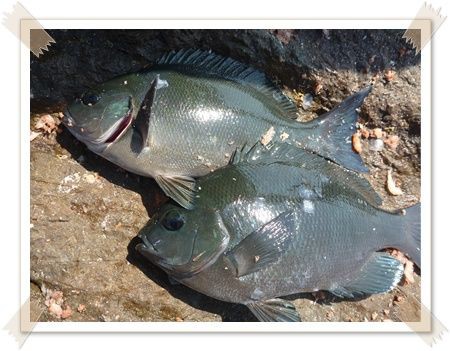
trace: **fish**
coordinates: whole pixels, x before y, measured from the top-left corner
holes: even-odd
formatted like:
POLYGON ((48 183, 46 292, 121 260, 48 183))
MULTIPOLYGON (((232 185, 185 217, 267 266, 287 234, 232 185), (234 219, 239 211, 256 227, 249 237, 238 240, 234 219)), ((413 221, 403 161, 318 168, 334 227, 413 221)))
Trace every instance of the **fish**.
POLYGON ((358 117, 357 110, 371 90, 370 85, 346 99, 338 106, 312 121, 303 123, 296 121, 298 111, 294 103, 261 72, 237 61, 211 52, 191 49, 167 53, 154 66, 141 72, 120 76, 91 89, 68 105, 63 122, 70 132, 92 151, 124 169, 142 176, 154 178, 165 194, 186 208, 192 208, 195 179, 227 164, 235 149, 244 145, 252 145, 261 139, 267 141, 282 139, 292 144, 314 152, 350 169, 362 172, 368 171, 359 155, 353 152, 350 138, 355 130, 355 123, 358 117))
POLYGON ((138 233, 140 241, 134 248, 148 262, 161 268, 173 279, 186 286, 215 299, 247 306, 260 321, 294 322, 302 320, 294 305, 283 297, 305 292, 328 291, 341 298, 351 298, 387 292, 393 289, 401 280, 404 270, 402 263, 382 250, 395 247, 405 253, 420 267, 421 259, 420 234, 420 203, 403 210, 389 212, 380 208, 381 199, 362 175, 344 168, 311 152, 275 141, 266 147, 259 143, 250 148, 244 147, 232 157, 229 165, 197 179, 195 205, 191 211, 173 203, 164 204, 138 233))

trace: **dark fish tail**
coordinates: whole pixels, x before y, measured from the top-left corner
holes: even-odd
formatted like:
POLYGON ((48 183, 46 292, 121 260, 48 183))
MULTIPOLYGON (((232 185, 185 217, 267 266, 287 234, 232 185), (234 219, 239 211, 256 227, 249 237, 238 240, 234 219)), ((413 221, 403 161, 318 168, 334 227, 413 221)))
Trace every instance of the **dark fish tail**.
POLYGON ((397 228, 393 227, 393 232, 398 242, 393 246, 409 256, 409 258, 413 260, 416 265, 420 268, 421 264, 421 205, 420 203, 404 210, 406 214, 402 215, 399 215, 397 228))
POLYGON ((373 87, 369 86, 347 98, 335 108, 310 122, 302 124, 304 130, 302 137, 297 140, 300 145, 348 169, 360 172, 367 172, 367 168, 365 167, 360 155, 353 151, 352 144, 352 136, 356 131, 356 122, 359 116, 358 109, 373 87))

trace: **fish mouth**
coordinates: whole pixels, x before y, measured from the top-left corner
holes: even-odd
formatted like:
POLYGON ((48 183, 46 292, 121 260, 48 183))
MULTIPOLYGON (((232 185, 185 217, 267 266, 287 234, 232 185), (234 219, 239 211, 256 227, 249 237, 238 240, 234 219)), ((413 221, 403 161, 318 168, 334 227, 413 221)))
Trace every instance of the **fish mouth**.
POLYGON ((63 122, 77 138, 86 143, 95 146, 99 147, 107 145, 107 147, 120 139, 125 133, 129 129, 133 122, 133 110, 131 106, 126 114, 112 125, 108 130, 99 137, 95 138, 87 131, 81 127, 76 125, 73 118, 70 113, 68 109, 65 111, 64 116, 63 122))
POLYGON ((142 241, 142 243, 137 244, 135 248, 140 253, 144 256, 148 258, 152 261, 158 260, 156 261, 158 261, 162 259, 162 258, 158 253, 158 251, 154 245, 149 241, 145 235, 139 235, 139 237, 142 241))
POLYGON ((130 108, 124 117, 113 125, 101 138, 106 138, 106 142, 105 140, 104 143, 109 144, 113 143, 119 139, 128 129, 132 123, 133 122, 132 109, 130 108))
POLYGON ((145 234, 141 235, 138 235, 142 242, 136 245, 135 248, 140 254, 154 264, 158 266, 164 270, 172 276, 182 279, 193 276, 190 272, 184 272, 184 265, 175 265, 167 263, 166 259, 160 254, 154 244, 149 240, 147 238, 145 234))
POLYGON ((191 272, 180 272, 179 269, 183 269, 183 265, 179 266, 169 264, 165 261, 164 257, 160 256, 157 250, 151 242, 150 242, 144 237, 139 236, 143 242, 136 245, 135 248, 140 254, 154 264, 158 266, 164 270, 169 274, 174 277, 181 280, 192 276, 191 272))
MULTIPOLYGON (((149 260, 154 264, 157 265, 179 281, 191 278, 200 273, 211 266, 227 248, 229 241, 229 236, 226 236, 222 241, 220 245, 214 253, 205 255, 204 263, 197 260, 206 253, 205 251, 192 258, 192 252, 191 254, 191 258, 187 263, 178 265, 168 264, 164 257, 162 257, 152 242, 147 239, 145 235, 137 235, 143 242, 136 245, 135 248, 140 254, 149 260)), ((193 244, 192 251, 195 249, 193 244)))

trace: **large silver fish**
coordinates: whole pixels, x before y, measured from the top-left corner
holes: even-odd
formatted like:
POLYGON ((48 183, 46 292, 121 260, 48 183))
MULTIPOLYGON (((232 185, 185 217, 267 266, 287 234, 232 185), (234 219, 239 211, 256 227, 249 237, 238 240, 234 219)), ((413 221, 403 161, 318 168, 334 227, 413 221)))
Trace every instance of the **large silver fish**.
POLYGON ((316 155, 288 145, 274 144, 269 150, 260 145, 245 153, 236 154, 230 165, 198 179, 193 211, 171 204, 164 205, 139 233, 142 243, 137 245, 137 250, 150 261, 164 269, 173 278, 197 291, 220 300, 244 304, 262 321, 299 321, 300 317, 291 303, 277 297, 304 292, 327 290, 338 296, 351 298, 357 295, 382 293, 393 289, 402 278, 403 266, 398 260, 378 250, 390 247, 397 248, 408 254, 420 267, 420 203, 397 214, 379 210, 380 199, 364 178, 316 155))
POLYGON ((370 91, 370 86, 345 100, 333 110, 308 123, 296 122, 297 110, 294 104, 261 73, 234 60, 203 51, 186 50, 167 54, 150 70, 120 77, 100 85, 84 94, 69 106, 64 121, 69 130, 91 150, 118 165, 134 173, 155 178, 165 193, 186 208, 192 207, 194 179, 227 164, 233 151, 244 144, 252 145, 263 137, 265 141, 284 139, 292 144, 312 151, 353 170, 366 171, 359 155, 353 152, 349 137, 354 133, 354 124, 358 116, 356 110, 370 91))

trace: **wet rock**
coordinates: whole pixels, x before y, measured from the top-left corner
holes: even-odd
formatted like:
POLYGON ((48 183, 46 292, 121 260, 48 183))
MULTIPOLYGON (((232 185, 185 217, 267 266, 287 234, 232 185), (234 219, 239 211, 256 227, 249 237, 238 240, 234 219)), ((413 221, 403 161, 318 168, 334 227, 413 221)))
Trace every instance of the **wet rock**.
POLYGON ((210 49, 222 55, 229 56, 262 70, 289 87, 313 91, 321 75, 326 80, 326 84, 322 84, 321 95, 333 99, 342 99, 357 85, 369 81, 374 73, 382 74, 392 61, 397 61, 398 78, 395 85, 407 78, 408 83, 420 87, 420 79, 414 74, 405 73, 403 69, 420 64, 420 56, 415 56, 414 50, 402 40, 402 30, 328 30, 328 36, 324 36, 322 30, 131 30, 48 30, 56 42, 47 53, 39 58, 31 57, 31 85, 35 103, 40 102, 46 107, 56 102, 63 103, 65 98, 70 98, 96 83, 102 82, 118 75, 140 70, 155 62, 164 52, 175 49, 190 48, 210 49), (369 65, 369 70, 363 73, 358 67, 369 65), (399 59, 398 48, 403 48, 405 52, 399 59), (370 57, 376 58, 369 64, 370 57))

